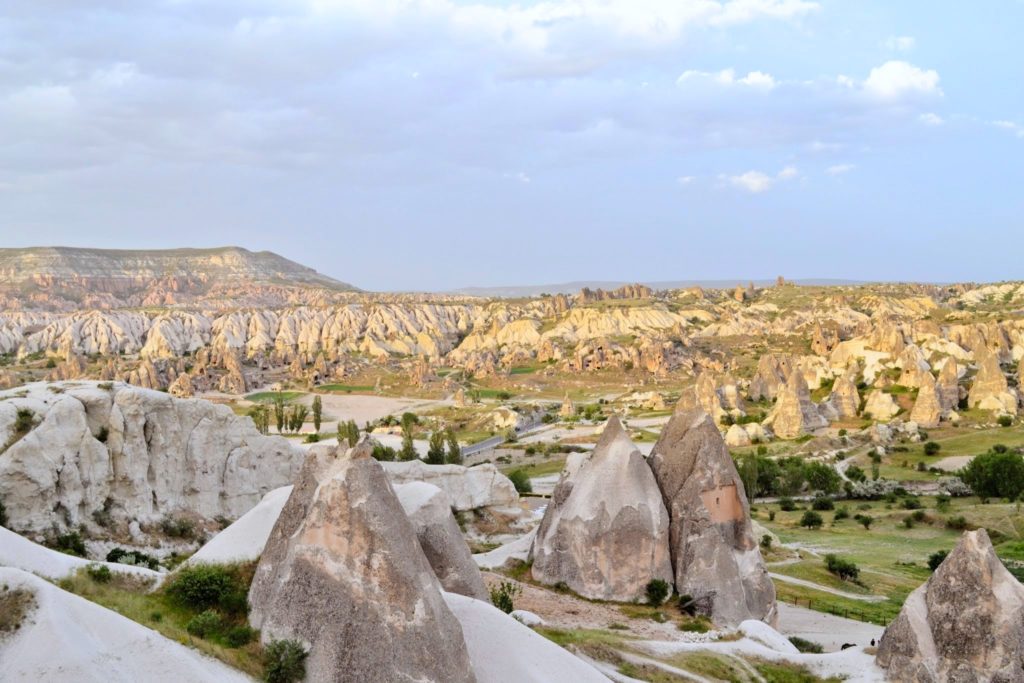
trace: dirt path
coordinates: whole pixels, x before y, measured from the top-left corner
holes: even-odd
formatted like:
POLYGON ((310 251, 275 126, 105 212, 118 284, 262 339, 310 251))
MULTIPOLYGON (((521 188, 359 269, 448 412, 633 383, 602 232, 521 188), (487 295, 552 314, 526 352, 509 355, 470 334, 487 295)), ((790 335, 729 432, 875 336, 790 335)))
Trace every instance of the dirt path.
POLYGON ((883 602, 889 599, 883 596, 871 595, 861 595, 846 592, 809 581, 785 575, 770 572, 769 574, 773 579, 796 585, 814 589, 844 598, 866 602, 883 602))

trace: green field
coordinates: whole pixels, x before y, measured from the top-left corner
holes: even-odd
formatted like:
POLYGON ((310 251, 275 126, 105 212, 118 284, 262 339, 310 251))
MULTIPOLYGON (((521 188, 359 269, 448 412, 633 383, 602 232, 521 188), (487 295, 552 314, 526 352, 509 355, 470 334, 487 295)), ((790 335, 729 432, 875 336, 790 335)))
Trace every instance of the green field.
POLYGON ((294 391, 283 391, 281 392, 259 392, 246 395, 244 398, 249 401, 254 402, 267 403, 272 402, 278 397, 282 398, 285 402, 289 402, 306 395, 306 392, 294 391))
POLYGON ((854 595, 885 597, 884 602, 870 602, 834 595, 825 591, 775 580, 779 600, 803 605, 819 611, 849 615, 853 618, 884 624, 895 617, 907 595, 929 578, 928 557, 937 551, 953 549, 962 532, 946 527, 946 520, 958 516, 966 517, 969 528, 987 528, 1001 558, 1011 560, 1024 559, 1024 517, 1016 504, 995 502, 983 505, 977 498, 953 499, 947 507, 938 509, 935 497, 919 497, 925 519, 908 529, 902 521, 915 511, 902 508, 902 502, 843 500, 836 501, 837 509, 845 507, 851 515, 849 519, 833 521, 835 511, 819 511, 825 523, 821 529, 811 530, 798 526, 807 503, 790 512, 783 512, 777 504, 759 504, 753 518, 778 536, 781 542, 801 549, 799 561, 785 564, 770 561, 769 572, 782 574, 854 595), (827 552, 852 561, 860 568, 859 584, 841 580, 826 570, 823 557, 827 552), (858 514, 868 515, 874 520, 868 530, 852 517, 858 514), (769 520, 769 510, 775 513, 774 521, 769 520))
POLYGON ((364 393, 374 391, 374 387, 369 385, 358 385, 336 384, 327 384, 318 386, 316 391, 330 393, 364 393))

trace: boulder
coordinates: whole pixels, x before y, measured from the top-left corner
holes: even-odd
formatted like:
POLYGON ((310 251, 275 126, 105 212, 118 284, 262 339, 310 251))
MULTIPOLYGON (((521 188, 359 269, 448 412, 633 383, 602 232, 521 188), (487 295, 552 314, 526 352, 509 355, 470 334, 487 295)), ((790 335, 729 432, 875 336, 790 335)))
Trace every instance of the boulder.
POLYGON ((783 438, 793 438, 826 426, 828 423, 811 400, 808 385, 800 369, 794 369, 790 374, 787 383, 779 390, 776 403, 764 424, 771 426, 776 436, 783 438))
POLYGON ((936 381, 930 372, 922 372, 919 381, 919 393, 909 417, 911 421, 916 422, 919 427, 928 428, 938 427, 943 411, 936 381))
POLYGON ((726 444, 731 447, 743 447, 751 445, 752 442, 750 437, 743 425, 732 424, 726 432, 724 439, 726 444))
POLYGON ((957 545, 926 583, 911 593, 897 618, 886 629, 878 646, 877 663, 886 670, 890 679, 920 683, 965 682, 1007 682, 1024 680, 1024 588, 1000 562, 984 529, 964 533, 957 545))
POLYGON ((268 491, 289 484, 302 462, 303 452, 283 438, 261 435, 249 418, 236 416, 229 407, 195 399, 181 400, 164 393, 113 383, 80 382, 51 384, 35 383, 0 395, 0 440, 13 442, 0 458, 0 493, 12 527, 24 532, 44 532, 55 526, 62 529, 92 522, 92 513, 104 509, 108 497, 114 504, 106 510, 117 523, 156 521, 169 514, 188 512, 210 520, 220 516, 236 518, 255 506, 268 491), (30 412, 32 426, 21 438, 13 439, 18 410, 30 412))
POLYGON ((459 511, 467 511, 490 507, 510 507, 517 508, 519 504, 519 495, 511 481, 497 470, 493 464, 487 463, 471 467, 466 467, 459 465, 429 465, 420 460, 399 462, 385 462, 381 463, 393 484, 401 484, 417 481, 422 481, 436 486, 446 494, 454 510, 459 511))
POLYGON ((477 566, 452 512, 450 502, 444 492, 435 486, 421 482, 413 482, 395 486, 396 494, 412 525, 421 548, 445 591, 457 593, 482 600, 489 600, 489 595, 477 566))
POLYGON ((249 594, 250 623, 260 630, 264 644, 276 639, 296 639, 308 646, 307 681, 322 681, 475 680, 461 627, 443 599, 441 587, 417 541, 416 535, 381 465, 370 457, 372 448, 366 440, 325 467, 310 455, 270 536, 255 573, 249 594))
POLYGON ((532 575, 536 581, 548 585, 563 583, 585 598, 626 602, 642 599, 647 584, 653 579, 672 580, 668 540, 669 518, 657 483, 643 456, 629 438, 617 416, 608 420, 594 453, 574 472, 566 472, 556 489, 534 541, 532 575))
POLYGON ((777 618, 775 590, 759 552, 758 539, 754 536, 744 487, 719 431, 707 414, 700 411, 675 413, 663 429, 649 460, 670 516, 669 544, 677 593, 690 595, 707 608, 707 612, 717 625, 736 625, 748 618, 774 624, 777 618))

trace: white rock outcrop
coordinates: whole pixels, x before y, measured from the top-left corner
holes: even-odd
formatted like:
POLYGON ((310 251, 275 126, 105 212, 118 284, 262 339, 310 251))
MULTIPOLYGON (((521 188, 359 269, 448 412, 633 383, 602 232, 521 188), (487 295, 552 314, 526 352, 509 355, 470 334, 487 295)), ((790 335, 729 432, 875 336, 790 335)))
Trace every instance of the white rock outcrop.
POLYGON ((458 465, 429 465, 420 460, 381 463, 393 484, 403 484, 419 481, 431 484, 442 490, 450 501, 454 510, 463 511, 494 507, 518 507, 519 495, 511 481, 490 463, 469 467, 458 465))
POLYGON ((38 383, 0 393, 0 445, 10 444, 0 455, 0 492, 12 527, 22 532, 38 532, 92 522, 92 513, 105 508, 116 521, 152 521, 175 512, 187 512, 211 519, 218 516, 237 517, 249 510, 270 490, 289 484, 302 462, 303 453, 283 438, 262 436, 249 418, 236 416, 229 407, 200 400, 181 400, 162 393, 117 383, 67 382, 50 384, 38 383), (32 424, 26 433, 18 434, 19 421, 32 424))

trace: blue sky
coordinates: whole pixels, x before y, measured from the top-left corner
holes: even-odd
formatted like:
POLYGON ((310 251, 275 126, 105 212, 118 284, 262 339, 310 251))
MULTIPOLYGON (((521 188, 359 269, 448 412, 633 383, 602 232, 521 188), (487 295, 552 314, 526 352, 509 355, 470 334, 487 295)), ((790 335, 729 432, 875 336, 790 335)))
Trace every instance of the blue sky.
POLYGON ((0 10, 0 245, 54 244, 131 248, 231 245, 272 250, 364 288, 381 290, 540 283, 585 279, 646 280, 800 277, 938 281, 1019 279, 1024 192, 1024 59, 1018 33, 1024 22, 1024 2, 849 2, 789 0, 551 0, 543 3, 421 0, 7 0, 0 10))

